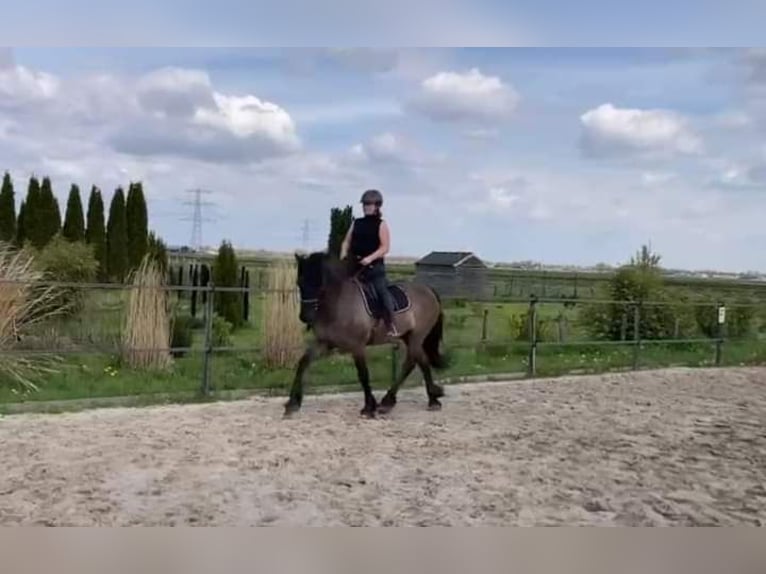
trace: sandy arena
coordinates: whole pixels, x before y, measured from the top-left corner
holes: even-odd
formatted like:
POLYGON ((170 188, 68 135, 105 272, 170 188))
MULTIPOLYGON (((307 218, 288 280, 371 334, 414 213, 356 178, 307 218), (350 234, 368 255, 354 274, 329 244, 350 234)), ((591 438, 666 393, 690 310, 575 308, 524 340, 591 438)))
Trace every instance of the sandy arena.
POLYGON ((301 413, 294 420, 282 421, 282 399, 256 398, 238 402, 131 409, 106 409, 62 415, 23 415, 0 418, 0 525, 761 525, 766 525, 766 369, 744 368, 720 370, 675 370, 544 380, 448 386, 442 412, 427 412, 424 389, 410 382, 393 414, 373 421, 359 419, 362 393, 331 396, 307 396, 301 413))

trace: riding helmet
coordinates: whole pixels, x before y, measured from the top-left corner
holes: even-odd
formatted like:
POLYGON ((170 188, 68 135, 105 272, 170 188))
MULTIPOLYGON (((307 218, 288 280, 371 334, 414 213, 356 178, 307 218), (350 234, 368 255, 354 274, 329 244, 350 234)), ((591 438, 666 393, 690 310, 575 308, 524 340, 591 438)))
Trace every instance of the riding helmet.
POLYGON ((370 189, 365 191, 362 195, 361 199, 361 203, 372 203, 380 207, 383 203, 383 196, 378 190, 370 189))

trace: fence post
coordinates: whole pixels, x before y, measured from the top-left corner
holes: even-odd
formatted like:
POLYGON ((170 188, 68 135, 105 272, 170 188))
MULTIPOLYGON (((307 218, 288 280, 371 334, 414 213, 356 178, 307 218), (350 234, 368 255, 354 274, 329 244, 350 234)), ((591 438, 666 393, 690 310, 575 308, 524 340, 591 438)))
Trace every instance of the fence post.
POLYGON ((487 338, 488 316, 489 310, 485 308, 483 311, 482 327, 481 340, 482 342, 486 342, 487 338))
POLYGON ((640 322, 641 318, 640 309, 640 303, 636 303, 634 306, 634 334, 633 357, 633 370, 637 370, 639 361, 640 339, 640 322))
POLYGON ((533 377, 536 375, 537 335, 537 298, 535 294, 530 297, 529 321, 530 319, 529 332, 530 341, 528 375, 533 377))
POLYGON ((717 337, 716 341, 715 364, 716 366, 720 366, 722 361, 722 347, 724 339, 724 333, 725 317, 726 309, 722 301, 717 304, 717 337))
POLYGON ((205 336, 203 362, 203 369, 201 389, 201 394, 206 397, 210 395, 211 390, 210 377, 212 358, 212 350, 213 346, 212 333, 214 302, 214 295, 215 291, 213 282, 211 281, 208 287, 208 293, 205 317, 205 336))

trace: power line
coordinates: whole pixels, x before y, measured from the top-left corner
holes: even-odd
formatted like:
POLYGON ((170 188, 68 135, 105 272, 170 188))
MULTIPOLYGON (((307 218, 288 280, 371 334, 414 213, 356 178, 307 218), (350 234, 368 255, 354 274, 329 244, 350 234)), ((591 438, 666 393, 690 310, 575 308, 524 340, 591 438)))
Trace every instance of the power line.
POLYGON ((203 239, 202 226, 203 222, 210 222, 215 220, 211 217, 203 216, 203 207, 210 207, 215 206, 214 202, 202 200, 202 196, 212 194, 212 191, 204 189, 198 188, 186 191, 193 195, 193 199, 182 202, 183 204, 192 206, 192 213, 191 217, 184 217, 180 220, 188 221, 192 221, 192 226, 190 246, 194 251, 199 252, 203 246, 203 239))

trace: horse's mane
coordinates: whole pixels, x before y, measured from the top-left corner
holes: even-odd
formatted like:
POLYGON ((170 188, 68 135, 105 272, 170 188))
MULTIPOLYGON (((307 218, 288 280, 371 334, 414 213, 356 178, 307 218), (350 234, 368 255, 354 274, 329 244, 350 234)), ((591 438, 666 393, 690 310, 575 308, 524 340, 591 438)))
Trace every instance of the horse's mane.
POLYGON ((349 268, 347 263, 330 254, 325 251, 319 251, 311 253, 305 257, 305 264, 311 268, 320 270, 326 287, 339 284, 350 277, 349 268))

